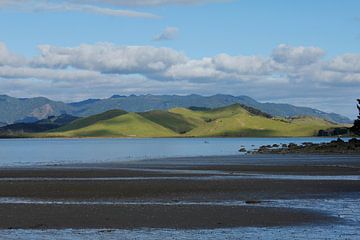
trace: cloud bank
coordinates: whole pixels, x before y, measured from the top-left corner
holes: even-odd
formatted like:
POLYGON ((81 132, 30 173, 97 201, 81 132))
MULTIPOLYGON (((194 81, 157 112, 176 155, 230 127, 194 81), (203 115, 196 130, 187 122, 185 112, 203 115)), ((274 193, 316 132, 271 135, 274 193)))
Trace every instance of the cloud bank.
MULTIPOLYGON (((321 99, 330 99, 338 100, 351 97, 356 97, 360 84, 360 54, 343 54, 329 59, 325 58, 325 51, 317 47, 291 46, 282 44, 274 48, 270 56, 252 56, 220 54, 197 59, 191 58, 184 53, 170 48, 147 46, 120 46, 109 43, 85 44, 75 47, 67 47, 47 45, 38 46, 39 53, 30 59, 9 50, 4 43, 0 43, 0 87, 4 93, 30 95, 36 94, 75 100, 83 97, 106 96, 115 93, 171 93, 182 94, 195 93, 206 94, 227 93, 235 95, 245 94, 263 99, 288 99, 310 98, 315 102, 314 98, 321 99)), ((323 109, 329 107, 324 104, 323 109)))

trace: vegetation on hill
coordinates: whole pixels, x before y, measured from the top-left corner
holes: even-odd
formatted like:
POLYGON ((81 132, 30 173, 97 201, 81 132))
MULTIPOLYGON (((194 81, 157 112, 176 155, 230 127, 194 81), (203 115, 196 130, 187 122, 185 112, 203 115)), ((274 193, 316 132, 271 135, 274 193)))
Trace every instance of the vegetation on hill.
POLYGON ((172 110, 177 113, 200 123, 197 128, 196 128, 185 134, 189 136, 207 136, 211 137, 216 136, 247 137, 259 137, 282 136, 315 136, 320 129, 327 129, 337 125, 321 119, 310 117, 305 117, 290 119, 271 118, 263 116, 263 114, 258 114, 250 113, 240 105, 236 104, 228 107, 205 111, 193 111, 178 109, 172 110), (203 122, 198 122, 203 120, 203 122))
POLYGON ((168 111, 152 111, 141 113, 129 113, 122 111, 115 110, 96 115, 86 118, 79 119, 69 124, 41 135, 42 136, 73 137, 221 137, 274 137, 287 136, 291 137, 310 136, 316 136, 320 129, 328 129, 341 126, 325 120, 313 117, 302 117, 286 119, 284 118, 273 118, 257 110, 246 108, 239 104, 234 104, 227 107, 223 107, 214 109, 194 110, 183 108, 175 108, 168 111))
POLYGON ((15 98, 4 95, 0 95, 0 125, 24 122, 35 122, 53 115, 57 116, 63 114, 68 114, 80 117, 87 117, 107 111, 115 109, 119 109, 131 112, 143 112, 156 109, 161 110, 167 110, 180 107, 185 108, 191 108, 191 110, 203 110, 227 106, 231 104, 240 104, 250 112, 254 109, 273 116, 286 118, 305 115, 317 117, 340 123, 353 123, 349 118, 336 114, 323 112, 315 109, 304 107, 299 107, 287 104, 267 103, 262 103, 246 96, 235 96, 220 94, 209 96, 203 96, 194 94, 185 96, 171 95, 152 95, 148 94, 146 95, 114 96, 110 98, 100 99, 88 99, 80 102, 68 103, 53 101, 49 99, 41 97, 33 98, 15 98))
POLYGON ((197 127, 195 125, 189 122, 182 116, 178 114, 170 112, 158 110, 157 110, 146 112, 142 113, 138 113, 142 116, 147 119, 156 123, 172 130, 180 134, 183 134, 191 130, 195 127, 197 127))
POLYGON ((65 127, 49 133, 41 135, 43 136, 70 137, 166 137, 177 136, 177 133, 167 128, 153 122, 147 119, 136 113, 128 113, 126 114, 122 114, 115 116, 115 117, 97 121, 94 124, 81 127, 77 129, 73 128, 74 124, 73 123, 70 131, 65 127))
POLYGON ((120 110, 111 110, 103 113, 94 115, 89 117, 81 118, 74 121, 69 124, 62 127, 56 130, 57 131, 69 131, 79 129, 95 124, 100 121, 106 120, 122 115, 127 113, 126 111, 120 110))

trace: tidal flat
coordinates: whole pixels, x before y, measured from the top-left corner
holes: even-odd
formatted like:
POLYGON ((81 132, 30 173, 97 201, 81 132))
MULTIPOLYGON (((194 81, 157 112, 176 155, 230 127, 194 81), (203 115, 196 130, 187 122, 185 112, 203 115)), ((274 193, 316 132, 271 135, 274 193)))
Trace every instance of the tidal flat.
POLYGON ((224 239, 252 236, 251 232, 257 230, 276 239, 276 234, 283 231, 300 236, 304 232, 316 229, 325 231, 328 238, 336 238, 341 234, 349 235, 347 239, 358 239, 359 214, 360 188, 360 155, 298 155, 251 155, 173 158, 103 163, 57 165, 36 167, 12 167, 2 168, 0 172, 0 233, 10 239, 14 236, 46 236, 49 232, 64 233, 64 237, 85 236, 90 232, 95 231, 100 239, 106 235, 110 238, 122 235, 130 239, 145 234, 156 231, 166 239, 173 233, 179 232, 184 234, 205 231, 209 238, 222 229, 224 239))

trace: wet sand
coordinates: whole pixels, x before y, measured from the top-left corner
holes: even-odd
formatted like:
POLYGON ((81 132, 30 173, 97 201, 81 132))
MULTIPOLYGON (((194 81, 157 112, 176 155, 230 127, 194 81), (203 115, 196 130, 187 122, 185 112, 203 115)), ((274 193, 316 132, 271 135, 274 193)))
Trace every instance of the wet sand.
POLYGON ((112 229, 159 228, 186 229, 202 229, 223 228, 245 226, 255 226, 259 227, 298 224, 305 224, 309 222, 322 222, 335 221, 334 218, 325 216, 308 211, 303 211, 280 208, 247 207, 215 206, 180 205, 176 206, 142 205, 123 205, 119 206, 97 205, 21 205, 4 204, 0 208, 1 221, 0 222, 0 228, 5 229, 62 229, 66 228, 79 229, 103 229, 101 228, 112 229))
POLYGON ((53 228, 57 229, 66 228, 124 228, 129 229, 146 227, 187 229, 200 228, 224 228, 246 226, 278 226, 304 224, 326 223, 338 220, 325 213, 299 209, 266 207, 255 204, 274 199, 290 199, 313 198, 319 199, 360 193, 360 181, 348 179, 326 180, 317 180, 315 176, 359 176, 360 156, 275 156, 245 156, 203 157, 162 159, 131 162, 83 165, 52 166, 33 168, 9 168, 0 170, 0 228, 5 229, 11 228, 40 229, 53 228), (258 179, 248 174, 274 174, 307 175, 314 176, 314 179, 280 179, 274 178, 258 179), (236 201, 242 204, 232 206, 217 204, 226 201, 236 201), (16 199, 33 199, 34 203, 16 203, 16 199), (79 203, 73 205, 71 201, 97 202, 95 204, 79 203), (102 201, 112 201, 118 204, 101 204, 102 201), (51 203, 51 201, 64 201, 68 204, 51 203), (8 200, 2 203, 1 199, 14 199, 14 203, 8 200), (43 200, 50 201, 45 204, 35 202, 43 200))

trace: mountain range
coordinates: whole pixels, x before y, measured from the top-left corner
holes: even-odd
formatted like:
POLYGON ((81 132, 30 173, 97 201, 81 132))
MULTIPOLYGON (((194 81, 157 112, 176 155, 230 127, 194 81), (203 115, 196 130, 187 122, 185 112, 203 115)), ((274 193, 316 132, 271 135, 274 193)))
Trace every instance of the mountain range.
POLYGON ((305 107, 300 107, 288 104, 270 103, 261 103, 248 96, 235 96, 219 94, 211 96, 203 96, 194 94, 185 96, 173 95, 149 95, 132 95, 128 96, 118 95, 113 95, 112 97, 103 99, 89 99, 78 102, 67 103, 59 101, 54 101, 44 97, 26 98, 16 98, 5 95, 0 95, 0 125, 5 125, 13 123, 29 123, 48 118, 50 116, 58 116, 63 114, 67 114, 79 117, 85 117, 105 112, 110 110, 119 109, 129 112, 142 112, 154 110, 166 110, 179 107, 184 108, 196 107, 201 108, 218 108, 238 103, 261 111, 275 117, 289 118, 303 116, 310 116, 324 119, 332 122, 341 123, 350 123, 353 121, 344 116, 334 113, 327 113, 316 109, 305 107))

